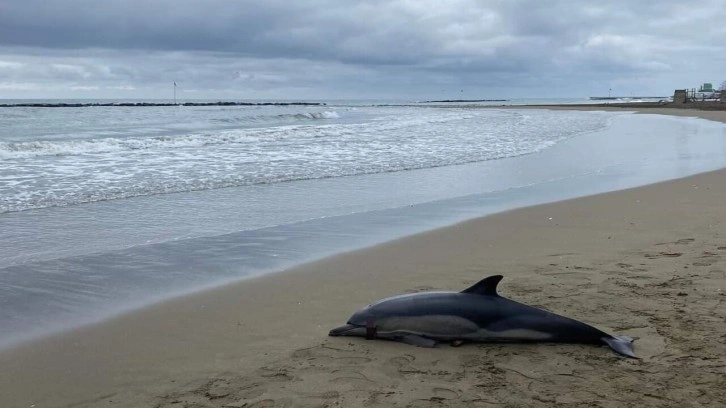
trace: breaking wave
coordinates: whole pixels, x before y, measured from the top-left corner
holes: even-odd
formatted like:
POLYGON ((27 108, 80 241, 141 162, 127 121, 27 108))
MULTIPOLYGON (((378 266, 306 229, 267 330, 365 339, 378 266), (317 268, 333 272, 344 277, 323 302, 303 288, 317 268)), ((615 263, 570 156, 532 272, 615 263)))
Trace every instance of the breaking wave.
POLYGON ((309 121, 337 119, 341 117, 336 111, 330 110, 326 110, 328 111, 312 112, 288 113, 272 115, 246 115, 212 119, 213 122, 234 124, 255 123, 265 123, 271 121, 292 122, 309 121))
MULTIPOLYGON (((329 178, 437 167, 526 155, 542 150, 572 136, 605 127, 605 116, 576 113, 523 113, 495 111, 477 112, 456 110, 426 111, 397 109, 357 123, 342 123, 338 121, 249 128, 209 129, 199 132, 141 136, 137 134, 95 138, 39 140, 20 142, 0 141, 0 213, 53 206, 60 206, 141 196, 259 184, 270 184, 297 180, 329 178)), ((320 119, 337 117, 333 110, 298 115, 320 119)))

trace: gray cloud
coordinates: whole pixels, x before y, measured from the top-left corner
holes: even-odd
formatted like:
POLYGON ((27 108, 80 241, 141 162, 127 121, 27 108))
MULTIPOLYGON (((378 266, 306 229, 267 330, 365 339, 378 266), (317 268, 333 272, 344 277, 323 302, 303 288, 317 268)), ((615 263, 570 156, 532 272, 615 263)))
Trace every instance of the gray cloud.
POLYGON ((658 2, 600 1, 446 0, 305 1, 159 0, 62 1, 4 0, 0 5, 0 97, 167 97, 169 81, 177 80, 182 96, 195 97, 303 98, 370 97, 432 98, 465 90, 467 97, 582 96, 613 88, 622 92, 669 94, 674 87, 695 86, 704 81, 721 82, 726 56, 726 9, 722 0, 691 2, 668 0, 658 2))

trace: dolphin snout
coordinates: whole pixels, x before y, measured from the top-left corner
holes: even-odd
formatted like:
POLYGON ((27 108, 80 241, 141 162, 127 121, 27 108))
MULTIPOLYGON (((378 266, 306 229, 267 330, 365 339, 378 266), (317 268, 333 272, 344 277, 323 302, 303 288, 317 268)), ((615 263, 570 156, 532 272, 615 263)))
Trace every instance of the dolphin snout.
POLYGON ((355 335, 353 331, 360 328, 361 327, 349 324, 346 324, 346 325, 338 327, 333 329, 329 331, 329 336, 355 335))

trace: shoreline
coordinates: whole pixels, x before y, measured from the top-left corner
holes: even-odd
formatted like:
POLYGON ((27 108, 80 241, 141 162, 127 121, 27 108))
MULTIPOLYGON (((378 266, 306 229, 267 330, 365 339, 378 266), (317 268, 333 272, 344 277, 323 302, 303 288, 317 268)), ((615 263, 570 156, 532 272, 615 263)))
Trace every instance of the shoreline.
MULTIPOLYGON (((643 376, 672 385, 680 379, 649 369, 684 362, 702 368, 700 388, 682 385, 666 394, 681 393, 684 400, 698 388, 712 398, 719 383, 711 377, 713 364, 724 362, 707 348, 687 349, 687 342, 678 343, 683 352, 675 354, 665 345, 674 338, 660 332, 653 322, 667 322, 665 330, 678 330, 678 325, 697 326, 690 336, 685 328, 675 335, 690 340, 704 321, 699 313, 722 305, 724 284, 725 248, 722 224, 726 169, 673 181, 505 212, 412 236, 204 292, 177 298, 104 322, 15 347, 0 353, 0 389, 16 390, 5 402, 11 406, 171 406, 198 401, 203 406, 248 406, 265 401, 282 404, 296 400, 303 406, 342 401, 344 406, 407 404, 410 400, 462 406, 468 401, 533 404, 532 388, 553 401, 563 385, 544 381, 545 368, 558 372, 574 400, 580 403, 594 399, 575 378, 597 381, 587 365, 605 371, 605 378, 626 388, 626 398, 645 397, 615 378, 623 370, 628 381, 647 386, 643 376), (575 317, 611 331, 640 337, 635 347, 643 362, 624 361, 599 348, 571 345, 525 345, 440 347, 433 353, 401 344, 326 338, 327 330, 342 323, 360 305, 385 296, 408 291, 436 289, 459 290, 488 274, 503 273, 502 292, 509 297, 575 317), (640 308, 620 303, 612 304, 614 298, 632 301, 640 308), (515 389, 511 400, 502 393, 505 386, 515 389), (558 282, 556 277, 568 276, 567 282, 558 282), (662 311, 664 304, 676 309, 662 311), (696 207, 698 212, 682 217, 696 207)), ((704 336, 705 345, 718 347, 720 331, 704 336)), ((616 387, 599 379, 606 394, 615 397, 616 387)), ((644 405, 655 404, 657 397, 646 397, 644 405)), ((726 112, 716 112, 724 123, 726 112)))
POLYGON ((632 111, 641 114, 653 114, 683 117, 694 117, 719 122, 726 123, 726 104, 719 104, 719 109, 713 108, 706 110, 699 109, 698 107, 687 107, 644 105, 633 103, 631 104, 605 104, 583 105, 528 105, 523 107, 517 106, 500 106, 491 108, 508 109, 535 109, 558 110, 595 111, 625 112, 632 111))

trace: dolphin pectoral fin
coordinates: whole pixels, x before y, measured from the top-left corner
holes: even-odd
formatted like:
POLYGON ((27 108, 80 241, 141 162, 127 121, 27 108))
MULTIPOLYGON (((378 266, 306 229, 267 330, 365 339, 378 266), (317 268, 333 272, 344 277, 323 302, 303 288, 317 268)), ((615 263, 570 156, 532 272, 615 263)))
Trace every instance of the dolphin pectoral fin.
POLYGON ((431 348, 436 347, 437 341, 428 338, 413 334, 404 334, 399 336, 396 336, 395 340, 408 344, 420 347, 431 348))
POLYGON ((626 336, 614 336, 610 337, 603 337, 602 340, 612 349, 616 352, 622 355, 633 358, 639 359, 633 352, 632 346, 633 338, 626 336))

